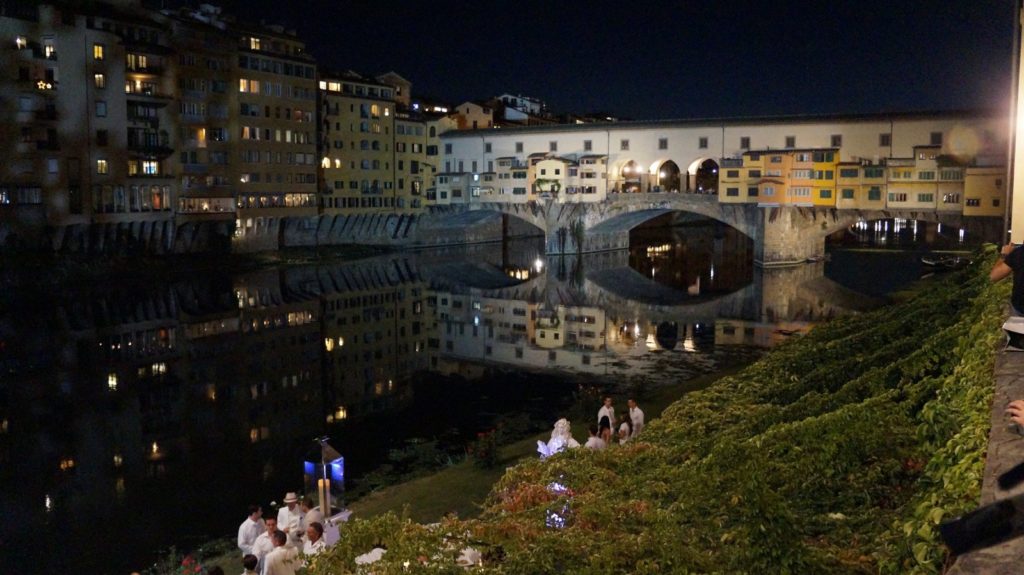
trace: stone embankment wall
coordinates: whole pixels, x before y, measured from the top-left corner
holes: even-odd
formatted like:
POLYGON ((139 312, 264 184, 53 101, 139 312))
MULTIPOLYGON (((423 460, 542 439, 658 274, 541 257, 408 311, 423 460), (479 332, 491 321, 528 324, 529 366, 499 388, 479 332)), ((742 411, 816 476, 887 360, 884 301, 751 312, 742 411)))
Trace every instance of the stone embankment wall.
POLYGON ((505 237, 527 237, 539 235, 540 231, 520 220, 492 212, 439 209, 420 215, 396 214, 325 215, 308 217, 264 218, 254 227, 236 231, 234 220, 216 220, 176 223, 171 220, 94 223, 56 227, 28 234, 0 228, 0 250, 44 250, 63 253, 98 254, 172 254, 241 252, 248 253, 298 247, 334 246, 356 244, 404 247, 422 247, 469 244, 498 241, 505 237))

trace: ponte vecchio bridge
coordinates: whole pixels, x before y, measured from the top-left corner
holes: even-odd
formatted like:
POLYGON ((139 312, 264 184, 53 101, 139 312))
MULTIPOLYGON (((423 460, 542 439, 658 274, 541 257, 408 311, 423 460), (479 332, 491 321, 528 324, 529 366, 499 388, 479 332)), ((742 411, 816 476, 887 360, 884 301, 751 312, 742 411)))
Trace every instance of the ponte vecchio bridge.
POLYGON ((940 223, 999 241, 1005 207, 1006 120, 998 115, 975 112, 944 112, 919 114, 699 120, 551 126, 445 133, 443 169, 436 177, 436 188, 428 190, 428 213, 420 217, 409 239, 417 245, 485 240, 487 235, 465 230, 495 228, 495 214, 501 214, 503 235, 523 233, 530 228, 544 236, 548 253, 585 253, 628 248, 630 230, 652 219, 681 217, 673 214, 697 214, 729 225, 753 239, 757 263, 770 266, 801 262, 823 252, 825 237, 859 222, 896 218, 940 223))

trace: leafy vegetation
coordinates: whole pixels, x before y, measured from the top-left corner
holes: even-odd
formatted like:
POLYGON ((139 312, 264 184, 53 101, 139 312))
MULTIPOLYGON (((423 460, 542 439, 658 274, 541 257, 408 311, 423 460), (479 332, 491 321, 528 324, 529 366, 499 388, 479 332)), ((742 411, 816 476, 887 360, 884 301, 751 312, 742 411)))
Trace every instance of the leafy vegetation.
POLYGON ((346 524, 340 543, 311 566, 310 573, 356 573, 355 557, 379 545, 388 549, 373 573, 460 572, 453 562, 462 548, 470 545, 484 553, 483 571, 498 573, 665 573, 743 572, 758 573, 939 573, 948 556, 937 535, 937 523, 977 505, 989 425, 994 351, 998 344, 1008 286, 989 284, 986 273, 995 253, 989 250, 976 257, 977 263, 907 301, 871 313, 838 319, 776 349, 745 370, 681 399, 648 425, 641 440, 597 453, 576 449, 543 461, 532 460, 511 468, 494 487, 479 518, 424 526, 393 514, 346 524), (553 509, 565 517, 565 528, 547 527, 545 519, 553 509), (551 489, 553 481, 569 489, 551 489))

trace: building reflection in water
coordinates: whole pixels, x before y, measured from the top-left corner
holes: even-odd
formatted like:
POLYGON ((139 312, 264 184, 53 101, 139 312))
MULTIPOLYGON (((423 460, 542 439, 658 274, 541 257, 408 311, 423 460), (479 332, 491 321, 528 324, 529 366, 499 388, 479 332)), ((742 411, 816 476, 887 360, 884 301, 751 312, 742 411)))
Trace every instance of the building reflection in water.
POLYGON ((386 434, 414 404, 413 379, 428 372, 473 376, 483 366, 591 374, 619 381, 642 377, 673 382, 713 370, 731 348, 768 345, 842 311, 856 299, 829 283, 820 264, 773 271, 752 268, 749 241, 732 231, 700 226, 639 242, 633 251, 538 260, 539 246, 489 247, 384 257, 352 263, 287 267, 233 275, 221 271, 169 284, 94 285, 56 291, 47 309, 21 309, 0 321, 0 504, 9 514, 0 531, 4 564, 23 571, 71 569, 86 572, 135 568, 159 546, 233 532, 250 500, 268 501, 301 484, 301 461, 313 438, 326 433, 337 439, 352 469, 367 471, 386 434), (39 537, 59 526, 61 538, 39 537))

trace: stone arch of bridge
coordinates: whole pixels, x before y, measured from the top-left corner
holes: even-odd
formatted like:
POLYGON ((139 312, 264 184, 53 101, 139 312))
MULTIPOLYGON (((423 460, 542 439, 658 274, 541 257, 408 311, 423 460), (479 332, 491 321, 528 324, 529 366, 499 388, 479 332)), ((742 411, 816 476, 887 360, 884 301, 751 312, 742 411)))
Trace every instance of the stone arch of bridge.
POLYGON ((847 229, 861 221, 869 223, 877 221, 898 218, 936 223, 960 229, 965 227, 964 219, 959 213, 946 213, 931 211, 875 210, 828 210, 822 217, 822 235, 827 237, 837 232, 847 229))
POLYGON ((614 232, 627 233, 633 229, 656 218, 673 213, 689 213, 709 218, 729 226, 757 242, 757 231, 748 219, 731 217, 733 215, 723 210, 716 203, 708 202, 677 202, 667 201, 660 203, 656 206, 639 206, 616 214, 590 227, 591 233, 603 233, 614 232))

